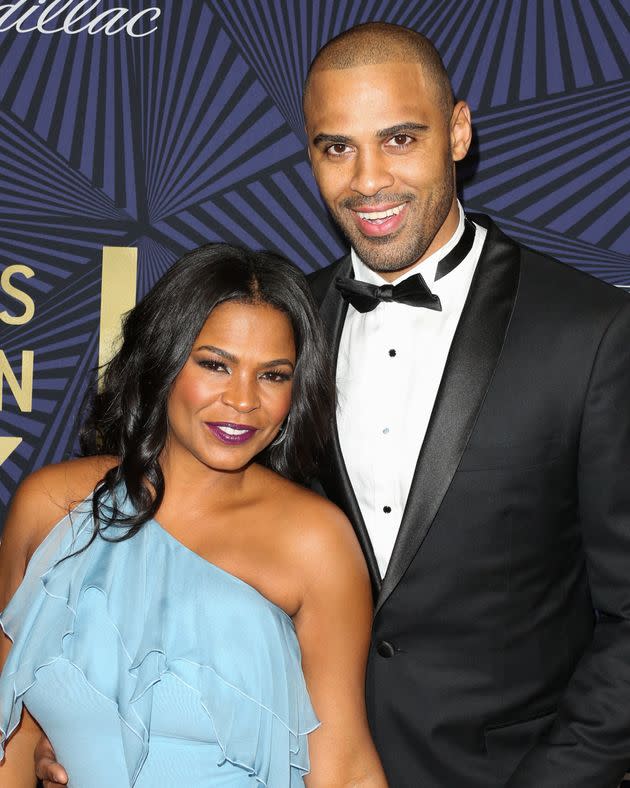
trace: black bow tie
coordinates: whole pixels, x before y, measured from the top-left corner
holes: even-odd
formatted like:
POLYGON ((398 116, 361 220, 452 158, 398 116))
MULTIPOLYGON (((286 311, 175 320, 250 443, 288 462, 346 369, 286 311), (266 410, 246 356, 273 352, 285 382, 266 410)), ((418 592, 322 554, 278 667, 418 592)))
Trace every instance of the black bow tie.
POLYGON ((356 310, 363 313, 371 311, 382 301, 393 301, 413 306, 422 306, 434 310, 441 311, 440 299, 430 291, 422 275, 418 273, 408 278, 398 285, 387 284, 380 286, 351 279, 339 278, 335 279, 335 285, 344 299, 350 303, 356 310))
MULTIPOLYGON (((380 286, 347 278, 340 277, 335 280, 335 285, 343 297, 358 311, 363 313, 371 311, 382 301, 389 302, 393 301, 413 306, 423 307, 438 311, 442 309, 439 297, 432 293, 421 274, 416 273, 397 285, 387 284, 380 286)), ((435 277, 436 281, 452 271, 470 253, 475 237, 475 226, 466 218, 464 232, 455 247, 443 258, 438 263, 435 277)))

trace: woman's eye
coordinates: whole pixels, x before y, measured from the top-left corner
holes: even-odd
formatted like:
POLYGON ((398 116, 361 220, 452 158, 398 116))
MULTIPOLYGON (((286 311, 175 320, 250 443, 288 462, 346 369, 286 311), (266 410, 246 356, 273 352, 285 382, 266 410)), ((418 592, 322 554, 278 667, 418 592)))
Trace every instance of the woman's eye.
POLYGON ((284 382, 288 381, 292 379, 292 375, 286 372, 281 371, 277 370, 271 370, 263 373, 262 378, 269 381, 274 382, 284 382))
POLYGON ((228 372, 227 368, 224 362, 213 359, 203 359, 198 362, 200 366, 204 368, 212 371, 221 372, 228 372))

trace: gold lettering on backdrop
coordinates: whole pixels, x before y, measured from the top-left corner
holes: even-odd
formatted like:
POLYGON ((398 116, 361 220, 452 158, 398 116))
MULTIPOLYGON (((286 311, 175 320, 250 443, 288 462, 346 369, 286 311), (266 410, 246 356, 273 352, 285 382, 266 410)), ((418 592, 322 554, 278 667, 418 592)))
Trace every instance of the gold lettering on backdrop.
POLYGON ((33 299, 26 293, 18 289, 11 283, 11 279, 14 274, 20 274, 28 279, 32 277, 36 274, 29 266, 16 264, 5 268, 0 276, 0 289, 10 296, 18 301, 24 306, 24 312, 20 315, 12 315, 6 310, 0 312, 0 322, 12 325, 23 325, 29 322, 34 315, 35 307, 33 299))
POLYGON ((22 441, 21 437, 13 438, 15 437, 0 437, 0 467, 4 462, 20 444, 22 441))
MULTIPOLYGON (((123 315, 135 305, 137 274, 137 249, 129 247, 103 247, 99 351, 98 362, 100 367, 107 363, 117 348, 123 315)), ((0 348, 0 413, 3 409, 3 394, 5 382, 21 412, 32 412, 34 360, 34 351, 24 350, 21 355, 21 374, 18 378, 4 351, 0 348)), ((31 296, 17 287, 13 277, 20 276, 30 280, 36 273, 26 265, 13 264, 5 267, 0 274, 0 290, 18 302, 23 307, 14 314, 5 309, 0 312, 0 324, 23 325, 31 321, 35 313, 35 304, 31 296)), ((23 441, 22 437, 0 436, 0 467, 23 441)))
POLYGON ((33 377, 34 355, 33 351, 26 350, 22 352, 22 366, 21 383, 18 383, 17 377, 14 373, 4 352, 0 349, 0 412, 3 407, 3 399, 2 394, 5 380, 18 405, 21 412, 32 412, 33 377))
POLYGON ((117 349, 120 336, 122 316, 134 306, 136 299, 137 265, 137 249, 132 247, 103 247, 103 254, 99 351, 98 363, 100 368, 109 361, 117 349))
MULTIPOLYGON (((3 408, 3 396, 5 380, 9 391, 13 396, 21 412, 32 412, 34 351, 24 350, 21 355, 21 375, 19 381, 4 351, 0 348, 0 413, 3 408)), ((24 325, 31 321, 35 312, 35 303, 29 294, 17 287, 13 277, 20 276, 29 279, 35 276, 35 272, 29 266, 18 264, 6 265, 0 274, 0 291, 5 293, 21 305, 22 311, 18 309, 16 315, 6 309, 0 312, 0 324, 16 326, 24 325)), ((0 467, 22 441, 22 437, 0 436, 0 467)))

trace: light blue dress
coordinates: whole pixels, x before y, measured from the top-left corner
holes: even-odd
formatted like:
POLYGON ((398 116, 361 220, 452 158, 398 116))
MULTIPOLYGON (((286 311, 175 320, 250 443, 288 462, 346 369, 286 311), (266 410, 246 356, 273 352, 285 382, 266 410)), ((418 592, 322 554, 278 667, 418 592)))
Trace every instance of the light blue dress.
POLYGON ((99 537, 83 553, 59 560, 87 542, 93 529, 90 498, 57 524, 32 557, 24 579, 0 619, 13 644, 0 680, 0 754, 25 705, 50 737, 59 761, 67 768, 70 788, 220 788, 299 788, 309 767, 306 735, 318 726, 305 685, 298 642, 291 618, 251 586, 190 551, 153 520, 131 539, 113 544, 99 537))

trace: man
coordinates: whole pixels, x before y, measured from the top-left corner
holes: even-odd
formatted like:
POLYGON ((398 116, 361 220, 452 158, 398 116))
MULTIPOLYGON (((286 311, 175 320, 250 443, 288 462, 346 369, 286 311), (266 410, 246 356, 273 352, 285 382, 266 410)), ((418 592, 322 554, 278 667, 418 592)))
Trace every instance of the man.
POLYGON ((326 45, 313 61, 305 88, 304 105, 311 163, 323 198, 353 248, 350 255, 312 276, 311 284, 330 332, 339 386, 339 411, 328 463, 320 475, 325 493, 351 517, 369 566, 375 593, 374 635, 368 668, 367 694, 372 730, 392 788, 614 788, 630 760, 630 593, 627 568, 630 545, 630 298, 613 288, 513 243, 485 216, 465 220, 456 198, 454 163, 465 156, 471 140, 470 112, 464 101, 454 102, 446 73, 433 45, 417 33, 392 25, 372 23, 349 30, 326 45))
POLYGON ((456 200, 454 163, 465 156, 471 140, 470 112, 465 102, 455 102, 440 58, 425 38, 395 25, 369 24, 347 31, 322 49, 311 66, 305 90, 304 107, 312 169, 327 206, 353 248, 349 256, 310 277, 335 350, 339 398, 337 428, 322 481, 325 492, 352 518, 371 572, 376 598, 373 645, 368 668, 367 695, 372 731, 392 787, 613 788, 630 762, 630 441, 630 298, 617 290, 507 240, 487 217, 465 222, 456 200), (403 304, 390 300, 404 287, 403 304))

